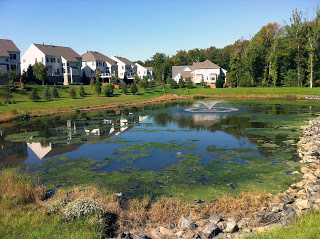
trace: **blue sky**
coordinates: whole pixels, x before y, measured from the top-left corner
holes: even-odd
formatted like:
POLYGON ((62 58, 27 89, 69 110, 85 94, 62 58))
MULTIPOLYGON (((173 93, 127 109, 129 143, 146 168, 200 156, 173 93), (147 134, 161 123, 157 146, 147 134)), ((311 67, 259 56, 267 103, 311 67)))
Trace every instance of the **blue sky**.
POLYGON ((103 0, 96 1, 82 0, 0 0, 0 39, 12 39, 23 54, 32 43, 41 43, 72 47, 80 55, 89 50, 98 51, 108 56, 115 55, 126 57, 131 60, 146 60, 159 51, 172 56, 179 49, 187 50, 197 48, 206 48, 213 46, 220 48, 233 43, 242 37, 249 39, 261 29, 261 27, 271 22, 277 22, 281 24, 288 22, 293 10, 297 8, 307 14, 309 18, 315 15, 316 8, 320 0, 270 0, 266 1, 256 0, 183 0, 123 0, 119 1, 103 0))

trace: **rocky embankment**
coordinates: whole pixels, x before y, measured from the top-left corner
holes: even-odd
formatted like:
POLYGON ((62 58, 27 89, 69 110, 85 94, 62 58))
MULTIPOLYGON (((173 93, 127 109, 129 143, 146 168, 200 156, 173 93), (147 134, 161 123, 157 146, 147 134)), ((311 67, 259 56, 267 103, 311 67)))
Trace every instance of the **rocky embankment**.
POLYGON ((136 234, 124 233, 118 238, 137 239, 142 239, 151 238, 155 239, 172 238, 195 238, 199 239, 206 238, 241 238, 250 234, 267 230, 273 227, 281 227, 291 221, 304 212, 310 210, 319 210, 320 206, 320 117, 310 121, 308 125, 303 127, 303 134, 298 144, 298 153, 301 158, 300 162, 302 165, 301 172, 293 172, 302 174, 303 180, 297 183, 292 184, 287 191, 275 197, 275 203, 258 211, 251 217, 240 218, 226 217, 223 218, 216 214, 211 214, 209 218, 194 221, 186 216, 182 216, 178 225, 171 228, 159 227, 150 231, 148 235, 142 234, 136 234))

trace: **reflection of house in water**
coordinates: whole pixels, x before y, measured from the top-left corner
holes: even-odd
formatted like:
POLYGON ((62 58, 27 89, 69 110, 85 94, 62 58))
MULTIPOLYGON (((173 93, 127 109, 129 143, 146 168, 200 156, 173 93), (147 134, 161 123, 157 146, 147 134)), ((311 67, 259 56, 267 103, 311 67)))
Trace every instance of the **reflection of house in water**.
POLYGON ((32 143, 27 143, 28 148, 34 152, 35 154, 40 160, 44 158, 52 149, 51 143, 48 143, 48 145, 43 145, 39 142, 34 142, 32 143))
POLYGON ((193 114, 192 117, 194 124, 194 125, 198 125, 202 126, 206 128, 208 128, 217 123, 222 119, 228 118, 225 116, 227 115, 212 114, 193 114))

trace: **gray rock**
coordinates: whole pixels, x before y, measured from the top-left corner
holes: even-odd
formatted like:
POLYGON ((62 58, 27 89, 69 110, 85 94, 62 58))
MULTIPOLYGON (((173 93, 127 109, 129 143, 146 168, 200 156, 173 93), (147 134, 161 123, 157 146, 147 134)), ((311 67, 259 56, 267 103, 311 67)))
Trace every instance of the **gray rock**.
POLYGON ((227 224, 225 231, 225 232, 229 233, 233 233, 239 230, 238 226, 237 225, 236 221, 228 221, 227 224))
POLYGON ((194 230, 196 227, 195 223, 192 220, 185 216, 182 216, 179 222, 179 228, 185 231, 194 230))
POLYGON ((293 198, 289 195, 285 194, 287 195, 285 195, 281 197, 280 196, 280 201, 285 204, 290 204, 294 202, 293 198))
POLYGON ((215 223, 213 224, 218 224, 222 219, 218 214, 212 213, 209 218, 210 222, 215 223))
POLYGON ((211 223, 207 225, 206 226, 203 230, 202 232, 207 238, 211 238, 219 234, 221 231, 217 225, 213 223, 211 223))
POLYGON ((310 208, 311 206, 309 200, 305 199, 306 200, 302 199, 297 199, 294 204, 299 210, 311 209, 310 208))
POLYGON ((147 235, 143 234, 137 234, 136 236, 135 234, 133 238, 136 239, 150 239, 147 235))

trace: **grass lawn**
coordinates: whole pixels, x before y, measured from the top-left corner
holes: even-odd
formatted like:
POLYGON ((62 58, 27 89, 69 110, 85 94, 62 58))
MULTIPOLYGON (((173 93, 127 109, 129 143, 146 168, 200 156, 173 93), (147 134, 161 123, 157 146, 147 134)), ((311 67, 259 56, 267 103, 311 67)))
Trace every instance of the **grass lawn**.
MULTIPOLYGON (((174 94, 192 97, 194 95, 204 95, 208 97, 227 98, 256 98, 269 99, 273 98, 294 99, 304 97, 304 95, 316 95, 320 96, 320 88, 272 88, 223 88, 219 89, 205 88, 198 86, 192 89, 183 88, 181 89, 170 89, 169 85, 166 85, 165 89, 161 86, 156 87, 153 91, 140 88, 137 95, 133 95, 128 88, 128 95, 122 94, 121 90, 115 89, 114 97, 107 97, 103 95, 104 90, 102 86, 102 94, 99 96, 95 94, 94 87, 84 86, 87 95, 83 98, 79 97, 79 85, 75 85, 71 86, 57 86, 59 94, 59 98, 46 101, 43 98, 44 86, 36 86, 40 99, 36 102, 32 102, 30 99, 31 88, 30 85, 26 93, 22 93, 17 90, 10 99, 11 104, 4 104, 4 99, 0 99, 0 121, 10 120, 19 115, 26 113, 36 115, 41 115, 69 110, 83 109, 88 108, 92 109, 104 106, 111 106, 116 107, 122 104, 148 100, 161 96, 165 92, 168 94, 174 94), (70 99, 70 90, 74 88, 77 95, 75 99, 70 99)), ((0 89, 0 94, 2 95, 3 89, 3 85, 0 89)))

